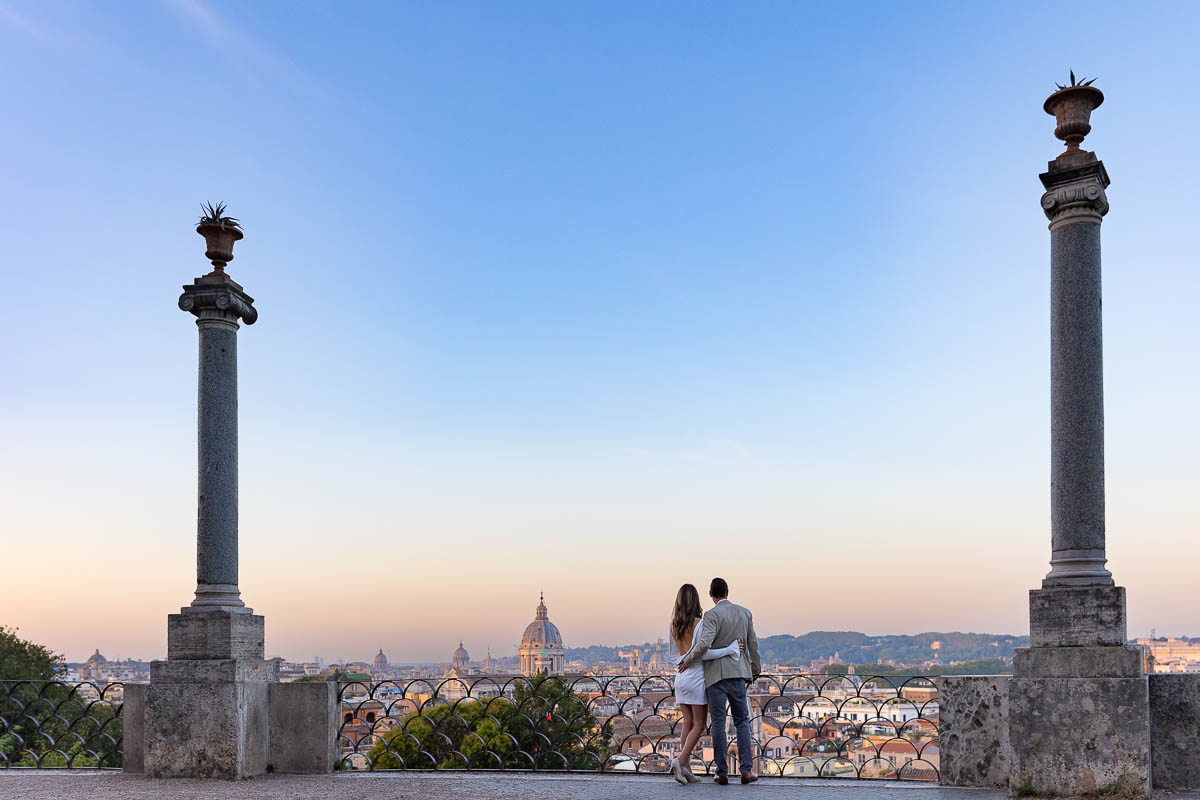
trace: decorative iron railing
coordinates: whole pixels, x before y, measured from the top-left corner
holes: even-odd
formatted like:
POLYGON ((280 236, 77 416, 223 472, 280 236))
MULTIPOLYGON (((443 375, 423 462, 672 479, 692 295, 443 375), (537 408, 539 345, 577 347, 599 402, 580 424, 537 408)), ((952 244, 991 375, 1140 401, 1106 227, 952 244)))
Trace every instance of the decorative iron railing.
MULTIPOLYGON (((659 676, 455 676, 438 679, 412 679, 341 683, 339 688, 341 765, 346 770, 496 769, 665 773, 679 751, 683 718, 675 703, 671 678, 659 676)), ((801 777, 864 778, 937 781, 939 766, 937 690, 930 678, 914 676, 809 675, 765 675, 748 688, 754 761, 758 774, 801 777)), ((696 774, 715 772, 710 729, 706 729, 690 763, 696 774)), ((736 742, 729 717, 730 770, 736 773, 736 742)))
POLYGON ((104 685, 53 681, 0 680, 0 768, 121 768, 123 764, 122 747, 122 709, 124 685, 119 683, 104 685))

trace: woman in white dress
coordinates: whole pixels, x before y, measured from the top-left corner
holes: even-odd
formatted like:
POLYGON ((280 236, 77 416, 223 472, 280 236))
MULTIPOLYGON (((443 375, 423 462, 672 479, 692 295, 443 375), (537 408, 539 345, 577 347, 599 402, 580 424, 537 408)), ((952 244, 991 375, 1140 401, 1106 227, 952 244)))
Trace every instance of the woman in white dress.
MULTIPOLYGON (((671 761, 672 776, 681 784, 700 781, 690 770, 691 754, 705 729, 708 710, 705 682, 702 661, 725 657, 740 658, 740 643, 736 641, 724 648, 711 648, 685 670, 676 674, 674 683, 676 703, 682 714, 681 745, 679 756, 671 761)), ((692 584, 685 584, 678 590, 670 624, 669 635, 671 663, 674 667, 700 638, 703 614, 698 591, 692 584)))

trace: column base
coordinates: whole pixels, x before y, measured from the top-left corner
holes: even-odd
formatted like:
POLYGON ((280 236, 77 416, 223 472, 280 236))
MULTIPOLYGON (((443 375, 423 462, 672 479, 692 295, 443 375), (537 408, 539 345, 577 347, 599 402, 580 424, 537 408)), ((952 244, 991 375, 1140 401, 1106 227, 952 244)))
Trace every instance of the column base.
POLYGON ((220 610, 232 613, 253 613, 253 609, 246 607, 240 596, 239 587, 235 584, 201 584, 197 585, 193 602, 189 606, 181 608, 181 613, 201 613, 212 610, 220 610))
POLYGON ((1124 645, 1119 646, 1067 647, 1041 647, 1019 648, 1014 651, 1013 675, 1020 678, 1104 678, 1141 677, 1144 673, 1144 654, 1140 647, 1124 645))
POLYGON ((264 617, 241 611, 191 609, 189 613, 168 615, 167 661, 226 659, 260 660, 264 658, 264 617))
POLYGON ((146 690, 145 709, 145 774, 158 778, 187 777, 241 779, 266 774, 269 754, 269 686, 278 680, 278 663, 274 661, 239 659, 152 661, 150 683, 146 690))
POLYGON ((1116 586, 1093 585, 1089 586, 1057 586, 1030 591, 1030 648, 1057 647, 1125 646, 1127 642, 1126 633, 1125 588, 1116 586))
POLYGON ((1052 552, 1051 571, 1043 578, 1043 588, 1049 588, 1053 586, 1082 586, 1101 585, 1112 586, 1114 582, 1111 573, 1105 566, 1107 560, 1105 550, 1101 549, 1057 550, 1052 552))

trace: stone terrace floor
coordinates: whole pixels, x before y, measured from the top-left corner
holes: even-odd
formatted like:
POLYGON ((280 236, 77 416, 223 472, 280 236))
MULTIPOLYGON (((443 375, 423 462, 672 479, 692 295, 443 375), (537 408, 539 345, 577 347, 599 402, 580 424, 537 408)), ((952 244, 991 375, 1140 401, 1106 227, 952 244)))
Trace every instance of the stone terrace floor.
MULTIPOLYGON (((750 786, 734 784, 722 788, 707 781, 684 787, 667 778, 646 776, 582 775, 551 776, 424 773, 309 776, 270 776, 240 783, 192 780, 155 780, 117 772, 0 770, 0 800, 158 800, 165 797, 186 800, 378 800, 639 800, 735 798, 822 800, 1002 800, 1004 794, 998 791, 948 788, 916 783, 833 781, 765 778, 750 786)), ((1156 793, 1156 797, 1172 800, 1200 800, 1200 794, 1170 795, 1156 793)))
POLYGON ((941 788, 930 784, 765 778, 747 787, 734 782, 724 788, 707 781, 685 787, 660 776, 574 775, 555 776, 422 773, 309 776, 272 776, 241 782, 186 780, 156 780, 114 772, 88 771, 32 771, 0 770, 0 799, 9 800, 156 800, 169 797, 193 800, 299 800, 318 797, 322 800, 581 800, 703 800, 707 798, 740 798, 824 800, 1001 800, 1004 794, 986 790, 941 788))

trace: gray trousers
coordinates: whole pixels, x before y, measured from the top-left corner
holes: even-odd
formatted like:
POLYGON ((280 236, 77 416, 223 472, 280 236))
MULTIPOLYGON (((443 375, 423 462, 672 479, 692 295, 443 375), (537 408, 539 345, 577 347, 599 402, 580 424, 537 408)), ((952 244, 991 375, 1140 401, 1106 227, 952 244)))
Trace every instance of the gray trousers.
POLYGON ((742 678, 726 678, 708 687, 706 691, 710 715, 716 773, 722 776, 728 776, 728 749, 726 729, 726 704, 732 714, 737 737, 738 754, 741 773, 753 773, 752 746, 747 698, 747 684, 742 678))

